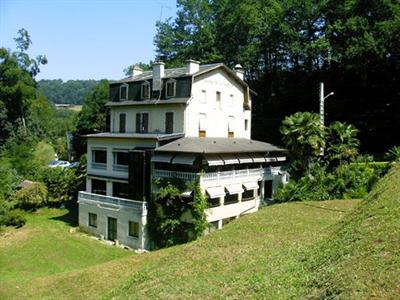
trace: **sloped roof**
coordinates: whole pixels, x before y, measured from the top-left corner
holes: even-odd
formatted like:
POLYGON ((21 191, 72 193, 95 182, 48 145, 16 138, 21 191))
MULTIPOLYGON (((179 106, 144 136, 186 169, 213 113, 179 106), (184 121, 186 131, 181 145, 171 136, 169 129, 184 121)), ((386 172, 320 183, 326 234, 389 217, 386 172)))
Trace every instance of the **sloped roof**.
POLYGON ((131 100, 116 102, 110 101, 106 103, 106 106, 122 106, 143 105, 164 104, 186 104, 191 98, 189 97, 185 97, 187 98, 172 98, 159 100, 159 99, 142 100, 138 101, 139 100, 131 100))
POLYGON ((183 136, 183 133, 174 133, 170 134, 158 133, 116 133, 102 132, 104 133, 100 133, 83 135, 83 137, 90 138, 116 138, 137 139, 152 139, 160 141, 162 140, 166 140, 170 139, 179 138, 183 136))
POLYGON ((262 142, 254 140, 241 138, 214 138, 184 137, 157 148, 154 150, 157 152, 178 152, 211 154, 224 153, 243 153, 266 152, 278 152, 287 151, 286 149, 278 147, 269 143, 262 142))

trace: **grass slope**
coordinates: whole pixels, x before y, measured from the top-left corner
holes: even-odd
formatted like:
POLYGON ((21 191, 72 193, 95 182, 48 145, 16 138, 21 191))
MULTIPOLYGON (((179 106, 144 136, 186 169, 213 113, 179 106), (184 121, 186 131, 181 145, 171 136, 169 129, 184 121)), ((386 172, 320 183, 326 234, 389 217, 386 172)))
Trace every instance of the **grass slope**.
POLYGON ((70 221, 68 211, 64 209, 41 209, 37 213, 31 214, 27 214, 27 225, 18 230, 10 229, 5 233, 0 236, 0 299, 7 295, 12 296, 14 292, 25 289, 29 284, 34 279, 56 274, 77 270, 133 254, 121 249, 104 245, 79 233, 69 233, 70 221))
POLYGON ((312 298, 345 299, 399 299, 400 291, 400 167, 398 163, 379 183, 358 208, 338 224, 334 234, 311 250, 308 261, 312 276, 309 285, 312 298))
POLYGON ((210 298, 229 297, 234 298, 253 297, 286 298, 295 296, 304 288, 301 284, 308 278, 298 257, 300 251, 305 247, 321 239, 329 233, 328 229, 356 206, 359 201, 352 200, 340 201, 292 203, 280 204, 265 208, 256 214, 246 216, 227 225, 224 230, 216 232, 191 243, 140 255, 135 255, 75 271, 37 278, 24 288, 14 292, 13 296, 19 298, 86 298, 95 299, 101 296, 121 298, 210 298))

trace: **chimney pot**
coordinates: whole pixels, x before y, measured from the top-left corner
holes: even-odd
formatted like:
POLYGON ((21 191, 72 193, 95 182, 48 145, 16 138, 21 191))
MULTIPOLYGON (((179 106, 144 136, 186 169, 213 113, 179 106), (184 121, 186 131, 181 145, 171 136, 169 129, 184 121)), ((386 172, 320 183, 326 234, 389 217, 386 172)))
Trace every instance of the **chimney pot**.
POLYGON ((240 64, 236 64, 234 68, 235 71, 237 76, 242 80, 244 79, 244 72, 243 68, 240 64))

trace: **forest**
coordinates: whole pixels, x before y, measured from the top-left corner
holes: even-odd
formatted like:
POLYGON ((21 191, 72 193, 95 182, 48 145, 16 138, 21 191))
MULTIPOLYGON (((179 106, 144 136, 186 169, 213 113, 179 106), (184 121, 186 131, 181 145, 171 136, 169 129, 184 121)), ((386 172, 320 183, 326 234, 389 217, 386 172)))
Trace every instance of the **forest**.
POLYGON ((157 24, 157 32, 154 40, 157 58, 165 61, 168 67, 182 65, 186 59, 193 58, 203 63, 222 62, 232 67, 239 62, 244 68, 246 80, 258 95, 253 100, 253 117, 252 138, 278 144, 282 143, 279 127, 284 117, 299 111, 318 112, 319 82, 324 82, 327 93, 332 91, 336 94, 325 102, 326 123, 341 121, 355 125, 360 131, 361 151, 378 154, 400 143, 400 135, 394 133, 400 126, 400 3, 396 0, 377 0, 371 1, 351 0, 326 0, 322 1, 272 0, 177 0, 178 9, 176 17, 157 24))
POLYGON ((39 91, 43 93, 46 98, 53 103, 56 103, 82 105, 84 101, 85 95, 97 85, 100 81, 92 80, 69 80, 64 82, 62 79, 55 79, 51 80, 43 79, 38 81, 38 85, 39 91))

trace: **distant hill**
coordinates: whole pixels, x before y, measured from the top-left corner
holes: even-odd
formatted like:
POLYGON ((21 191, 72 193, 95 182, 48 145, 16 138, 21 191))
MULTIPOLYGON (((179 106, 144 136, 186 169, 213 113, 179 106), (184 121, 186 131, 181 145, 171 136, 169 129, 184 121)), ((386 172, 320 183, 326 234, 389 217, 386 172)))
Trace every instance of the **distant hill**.
POLYGON ((86 94, 97 85, 99 81, 95 80, 72 80, 64 81, 60 79, 50 80, 45 80, 43 79, 38 82, 39 89, 51 102, 56 103, 71 104, 75 104, 82 105, 84 101, 86 94))

